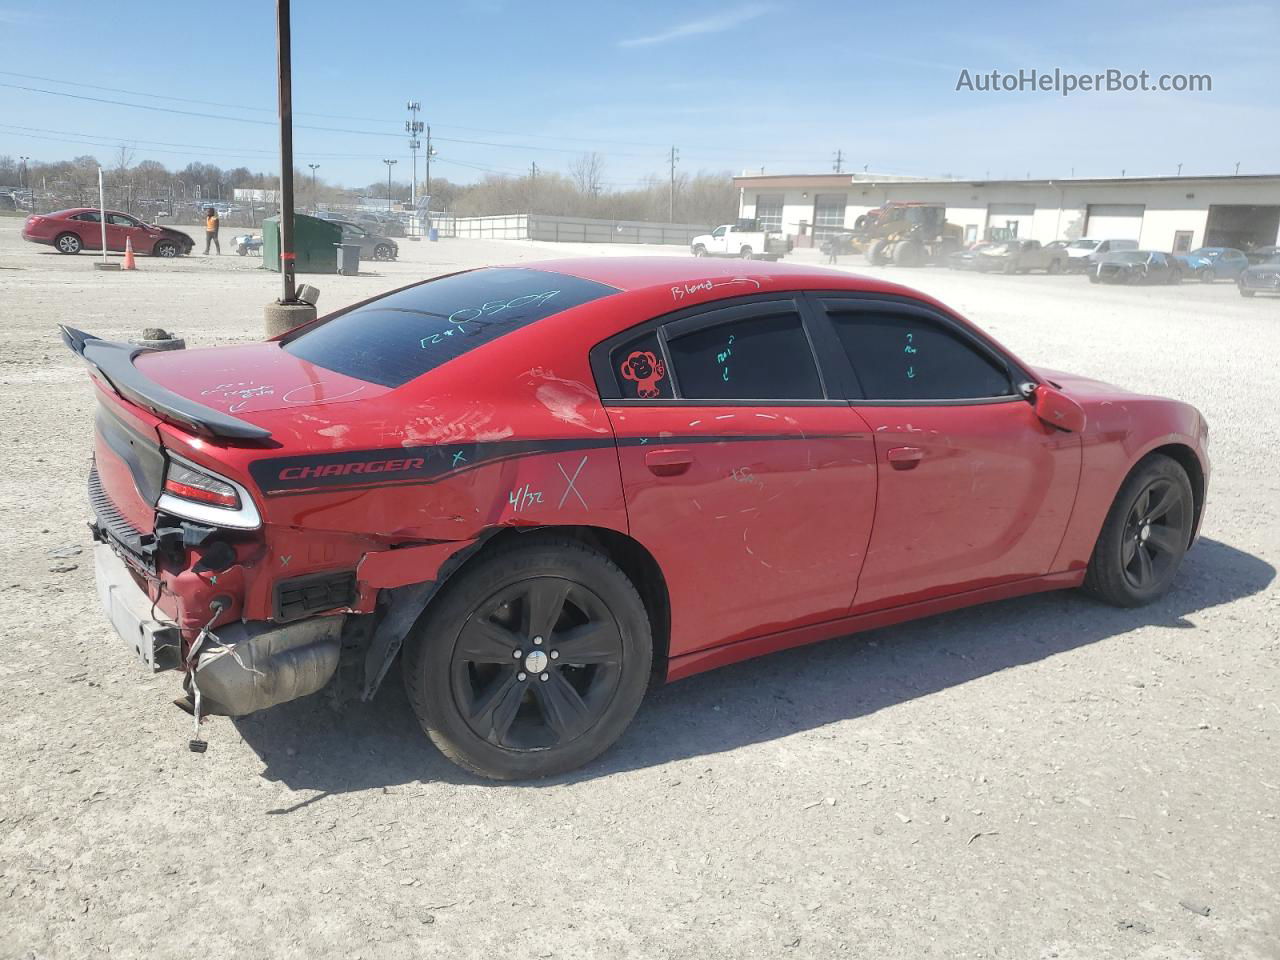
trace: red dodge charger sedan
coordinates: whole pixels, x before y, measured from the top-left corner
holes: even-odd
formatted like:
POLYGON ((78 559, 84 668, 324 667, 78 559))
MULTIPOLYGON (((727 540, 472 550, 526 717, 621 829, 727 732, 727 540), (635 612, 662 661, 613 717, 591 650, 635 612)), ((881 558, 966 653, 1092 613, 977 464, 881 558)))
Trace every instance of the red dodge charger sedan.
MULTIPOLYGON (((50 245, 63 254, 77 254, 83 250, 102 250, 103 236, 102 216, 97 208, 73 208, 48 214, 28 216, 22 228, 23 240, 50 245)), ((135 253, 170 258, 191 253, 195 242, 189 235, 176 229, 148 224, 122 212, 106 210, 106 245, 108 251, 123 252, 126 248, 126 240, 130 240, 135 253)))
POLYGON ((88 362, 99 400, 90 483, 98 588, 110 621, 150 669, 178 669, 197 728, 201 714, 243 715, 335 685, 371 698, 399 654, 410 700, 428 736, 456 763, 490 778, 530 778, 568 770, 595 758, 623 732, 649 686, 745 658, 981 602, 1078 586, 1113 604, 1139 606, 1166 592, 1198 531, 1209 475, 1207 424, 1192 406, 1028 365, 947 307, 908 288, 841 273, 779 264, 621 257, 480 269, 418 283, 339 311, 267 343, 155 353, 63 328, 65 342, 88 362))

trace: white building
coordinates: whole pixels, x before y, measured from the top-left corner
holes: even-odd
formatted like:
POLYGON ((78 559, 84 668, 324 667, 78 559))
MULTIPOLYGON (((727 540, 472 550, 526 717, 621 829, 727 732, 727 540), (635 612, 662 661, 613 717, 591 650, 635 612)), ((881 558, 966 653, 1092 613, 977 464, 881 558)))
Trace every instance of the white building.
POLYGON ((735 182, 740 191, 740 217, 761 220, 766 227, 793 236, 801 247, 820 242, 829 227, 853 228, 856 217, 889 201, 940 203, 946 206, 946 219, 964 228, 966 243, 985 238, 988 228, 1014 228, 1018 237, 1048 241, 1086 236, 1101 239, 1134 239, 1145 249, 1182 252, 1202 246, 1229 246, 1243 249, 1280 243, 1280 175, 1026 180, 934 180, 862 173, 846 174, 736 176, 735 182))

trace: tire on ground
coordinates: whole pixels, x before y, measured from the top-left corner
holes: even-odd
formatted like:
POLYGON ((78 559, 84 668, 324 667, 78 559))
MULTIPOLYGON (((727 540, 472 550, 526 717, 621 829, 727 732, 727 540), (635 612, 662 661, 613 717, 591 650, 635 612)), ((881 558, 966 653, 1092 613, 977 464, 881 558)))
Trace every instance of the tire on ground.
POLYGON ((627 727, 644 697, 652 670, 653 644, 648 614, 636 588, 619 567, 603 554, 575 540, 531 533, 526 540, 474 560, 446 583, 406 639, 402 670, 409 699, 424 731, 447 758, 478 775, 500 780, 531 779, 566 772, 590 762, 613 744, 627 727), (534 750, 510 750, 480 737, 470 728, 454 695, 452 679, 453 655, 461 630, 477 609, 497 592, 523 580, 538 577, 560 577, 587 587, 603 601, 619 627, 622 641, 622 672, 613 696, 587 730, 565 744, 534 750))
POLYGON ((1175 460, 1162 454, 1151 454, 1136 465, 1122 484, 1105 519, 1088 566, 1084 583, 1085 591, 1106 602, 1119 607, 1138 607, 1158 599, 1171 585, 1188 547, 1194 522, 1194 499, 1191 484, 1185 469, 1175 460), (1168 561, 1161 575, 1145 588, 1137 586, 1126 573, 1124 557, 1126 541, 1142 535, 1138 530, 1131 529, 1130 516, 1138 501, 1153 484, 1167 482, 1180 498, 1182 512, 1177 527, 1170 530, 1176 543, 1168 556, 1168 561))

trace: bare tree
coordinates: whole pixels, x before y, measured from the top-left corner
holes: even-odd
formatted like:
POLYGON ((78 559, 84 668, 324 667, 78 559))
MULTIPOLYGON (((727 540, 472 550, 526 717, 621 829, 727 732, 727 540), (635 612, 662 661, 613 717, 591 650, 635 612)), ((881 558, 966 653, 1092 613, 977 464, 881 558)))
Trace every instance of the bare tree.
POLYGON ((119 173, 127 172, 132 164, 135 153, 135 149, 123 143, 117 147, 115 169, 119 173))
POLYGON ((570 165, 570 177, 581 194, 594 198, 600 195, 604 169, 604 158, 595 151, 583 154, 570 165))

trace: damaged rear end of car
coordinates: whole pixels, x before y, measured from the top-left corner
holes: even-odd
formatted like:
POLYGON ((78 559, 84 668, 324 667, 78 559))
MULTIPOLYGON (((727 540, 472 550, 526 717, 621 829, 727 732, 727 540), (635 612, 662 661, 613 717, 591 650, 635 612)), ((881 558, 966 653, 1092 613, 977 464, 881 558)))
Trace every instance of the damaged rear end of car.
MULTIPOLYGON (((143 350, 62 327, 64 342, 88 363, 97 395, 93 455, 88 481, 97 592, 109 621, 143 664, 152 671, 181 670, 185 695, 177 702, 198 717, 203 714, 245 715, 320 690, 336 672, 348 615, 356 605, 355 571, 360 543, 351 544, 349 569, 312 572, 298 562, 299 576, 287 570, 299 545, 295 535, 265 525, 248 476, 238 472, 236 462, 273 446, 270 431, 185 397, 148 378, 135 363, 143 350), (272 559, 283 569, 271 571, 272 559)), ((341 561, 338 549, 319 549, 326 560, 341 561)))

